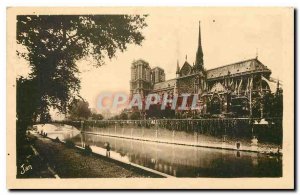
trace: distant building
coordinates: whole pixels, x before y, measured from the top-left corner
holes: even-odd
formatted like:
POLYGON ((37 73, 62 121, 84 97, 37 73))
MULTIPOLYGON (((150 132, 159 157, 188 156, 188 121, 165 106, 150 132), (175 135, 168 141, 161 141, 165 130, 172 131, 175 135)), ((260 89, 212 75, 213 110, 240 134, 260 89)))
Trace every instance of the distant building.
MULTIPOLYGON (((163 69, 159 67, 151 68, 147 62, 143 60, 138 60, 133 62, 131 68, 130 92, 131 96, 136 93, 140 94, 144 97, 151 93, 157 93, 161 95, 167 94, 171 96, 178 93, 179 97, 184 93, 199 94, 198 103, 201 109, 196 111, 199 115, 211 114, 232 114, 240 116, 251 115, 254 105, 259 103, 258 99, 267 93, 274 93, 279 90, 279 85, 270 77, 271 71, 268 67, 263 64, 256 58, 246 60, 218 67, 213 69, 205 70, 204 66, 200 24, 199 22, 199 30, 198 47, 195 61, 192 65, 187 61, 187 56, 181 68, 177 60, 176 71, 176 77, 169 80, 165 80, 165 73, 163 69)), ((263 117, 263 106, 260 106, 261 117, 263 117)), ((191 105, 191 98, 189 98, 188 105, 191 105)))

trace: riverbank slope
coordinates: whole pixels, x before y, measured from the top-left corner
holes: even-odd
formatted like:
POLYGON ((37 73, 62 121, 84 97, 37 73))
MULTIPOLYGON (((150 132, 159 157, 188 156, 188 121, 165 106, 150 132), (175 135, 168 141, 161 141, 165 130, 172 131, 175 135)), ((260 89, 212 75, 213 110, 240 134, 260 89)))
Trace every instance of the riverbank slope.
MULTIPOLYGON (((83 151, 77 148, 72 148, 66 147, 66 145, 60 142, 56 142, 48 138, 43 137, 39 135, 35 134, 36 135, 30 135, 31 138, 36 137, 35 141, 33 143, 33 147, 38 153, 42 160, 49 165, 60 178, 126 178, 131 177, 135 178, 162 177, 155 174, 124 163, 120 162, 114 160, 100 155, 92 154, 87 155, 83 153, 83 151)), ((32 171, 34 171, 36 167, 32 167, 32 171)))

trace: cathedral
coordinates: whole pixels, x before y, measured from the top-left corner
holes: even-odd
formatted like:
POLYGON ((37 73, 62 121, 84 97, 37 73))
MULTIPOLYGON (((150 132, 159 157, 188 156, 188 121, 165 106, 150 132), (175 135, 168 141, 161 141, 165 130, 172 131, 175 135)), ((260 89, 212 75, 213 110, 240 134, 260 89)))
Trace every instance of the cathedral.
MULTIPOLYGON (((213 115, 235 116, 237 117, 258 115, 255 117, 265 117, 264 111, 263 98, 266 94, 275 94, 282 93, 279 82, 271 77, 271 70, 256 58, 241 61, 211 69, 205 69, 205 64, 203 60, 203 53, 201 39, 201 30, 199 22, 198 50, 197 48, 195 63, 190 64, 187 60, 180 66, 177 60, 176 70, 176 74, 175 78, 168 80, 165 79, 165 71, 160 67, 151 68, 149 64, 143 60, 138 60, 133 62, 131 68, 130 95, 139 94, 145 98, 148 94, 155 93, 162 96, 166 94, 170 96, 177 94, 179 98, 181 95, 186 93, 198 95, 198 104, 201 109, 191 112, 200 116, 213 115)), ((189 98, 187 104, 191 105, 192 98, 189 98)), ((181 112, 175 109, 175 114, 181 112)))

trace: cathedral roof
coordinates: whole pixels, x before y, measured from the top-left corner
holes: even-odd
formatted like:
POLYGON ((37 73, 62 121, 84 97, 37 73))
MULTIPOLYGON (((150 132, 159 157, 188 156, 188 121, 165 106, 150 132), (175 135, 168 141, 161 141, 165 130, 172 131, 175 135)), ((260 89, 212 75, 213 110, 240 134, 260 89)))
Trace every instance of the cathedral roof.
POLYGON ((260 62, 257 58, 253 58, 255 59, 251 59, 235 63, 227 65, 212 69, 208 70, 207 71, 207 79, 212 79, 227 76, 230 74, 232 76, 236 74, 243 73, 258 71, 270 71, 267 67, 260 62))
POLYGON ((172 80, 168 80, 163 82, 155 83, 153 87, 153 90, 156 91, 164 90, 170 88, 174 88, 176 84, 176 79, 170 79, 172 80))

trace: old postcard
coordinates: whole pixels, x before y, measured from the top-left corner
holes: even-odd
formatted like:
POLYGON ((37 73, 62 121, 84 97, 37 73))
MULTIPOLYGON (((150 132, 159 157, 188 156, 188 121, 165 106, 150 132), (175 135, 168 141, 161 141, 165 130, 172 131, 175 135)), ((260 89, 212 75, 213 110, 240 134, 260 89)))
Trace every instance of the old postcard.
POLYGON ((119 7, 67 8, 12 7, 7 9, 7 185, 8 189, 294 189, 294 8, 199 7, 119 7))

